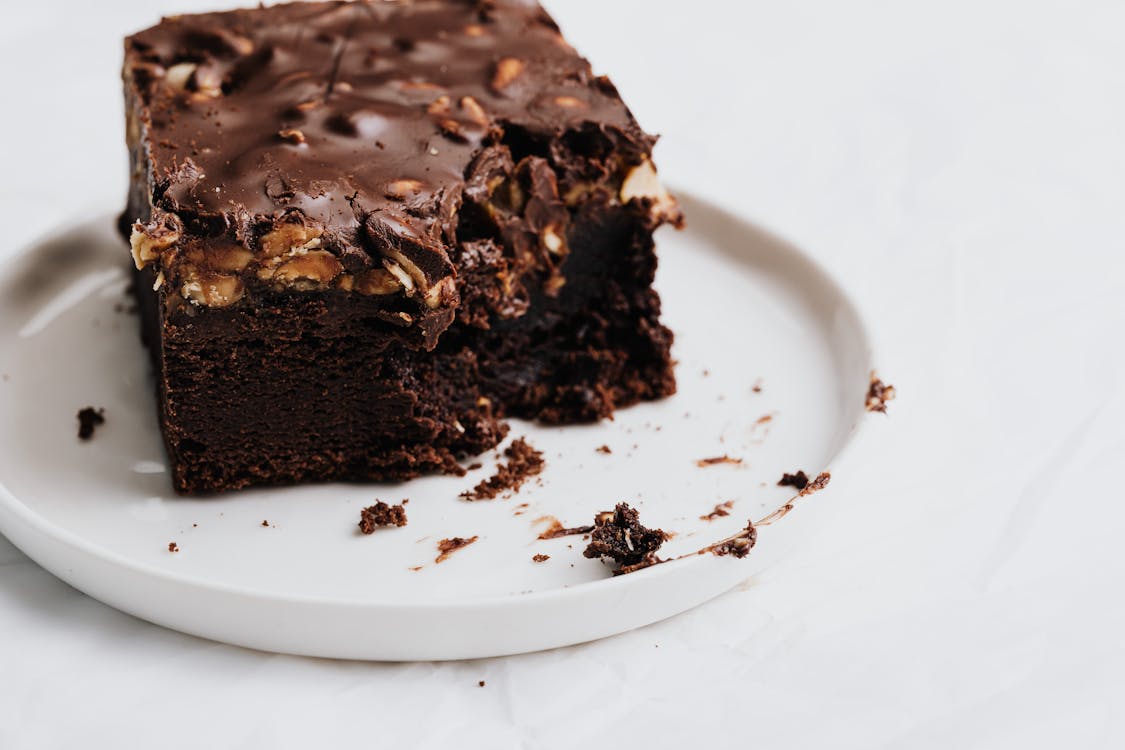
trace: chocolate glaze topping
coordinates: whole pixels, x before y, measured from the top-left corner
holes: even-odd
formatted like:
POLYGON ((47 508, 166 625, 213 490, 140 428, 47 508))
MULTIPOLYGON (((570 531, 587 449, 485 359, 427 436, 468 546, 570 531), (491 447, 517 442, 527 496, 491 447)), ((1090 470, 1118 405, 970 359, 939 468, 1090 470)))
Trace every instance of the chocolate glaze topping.
MULTIPOLYGON (((143 102, 137 122, 128 123, 138 150, 133 163, 147 165, 152 216, 125 216, 126 221, 151 222, 145 230, 161 251, 160 236, 205 236, 244 247, 258 257, 276 252, 262 236, 286 223, 315 227, 291 247, 311 237, 320 257, 306 261, 316 274, 292 266, 287 275, 304 273, 322 282, 384 266, 389 258, 408 271, 410 280, 391 267, 408 292, 423 291, 429 309, 457 307, 457 285, 435 286, 457 274, 458 260, 478 242, 497 241, 539 257, 539 265, 554 269, 565 250, 568 209, 595 185, 608 185, 614 200, 648 200, 619 189, 637 165, 646 165, 655 139, 641 130, 609 80, 593 74, 589 64, 563 40, 554 22, 537 4, 520 0, 361 2, 296 3, 257 9, 174 17, 126 39, 126 94, 143 102)), ((223 305, 242 296, 242 286, 280 278, 246 272, 239 284, 212 288, 213 276, 233 261, 197 254, 194 264, 204 266, 201 286, 223 305)), ((679 217, 654 215, 654 223, 679 217)))

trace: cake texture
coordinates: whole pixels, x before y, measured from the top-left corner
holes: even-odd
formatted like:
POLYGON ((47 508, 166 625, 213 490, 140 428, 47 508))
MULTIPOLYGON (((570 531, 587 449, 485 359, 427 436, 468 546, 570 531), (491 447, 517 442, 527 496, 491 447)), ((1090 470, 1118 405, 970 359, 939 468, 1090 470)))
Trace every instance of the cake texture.
POLYGON ((154 363, 160 419, 175 488, 184 493, 216 492, 258 484, 403 479, 432 471, 461 471, 457 460, 493 447, 504 437, 506 415, 557 423, 598 420, 624 405, 665 396, 676 389, 669 354, 672 334, 660 324, 652 234, 660 224, 682 222, 676 202, 661 187, 650 157, 655 139, 642 131, 607 77, 595 76, 539 5, 515 1, 517 0, 301 3, 172 18, 126 39, 124 75, 131 180, 121 227, 132 249, 143 332, 154 363))

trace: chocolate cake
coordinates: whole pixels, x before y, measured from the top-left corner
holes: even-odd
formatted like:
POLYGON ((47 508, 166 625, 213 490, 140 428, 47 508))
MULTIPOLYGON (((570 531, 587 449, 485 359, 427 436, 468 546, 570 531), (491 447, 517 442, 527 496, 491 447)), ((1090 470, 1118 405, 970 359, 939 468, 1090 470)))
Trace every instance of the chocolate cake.
POLYGON ((670 535, 662 530, 645 528, 639 521, 639 513, 626 503, 618 503, 612 512, 602 512, 597 515, 590 536, 590 542, 583 552, 585 558, 610 558, 615 564, 612 573, 616 576, 634 572, 669 561, 658 557, 656 553, 670 535))
POLYGON ((792 474, 788 473, 783 473, 782 477, 777 483, 778 486, 789 486, 793 487, 799 491, 804 489, 809 483, 809 478, 803 470, 799 470, 792 474))
POLYGON ((316 481, 405 479, 430 470, 460 472, 457 460, 495 446, 506 434, 505 415, 561 423, 600 420, 616 408, 674 392, 669 332, 660 322, 652 234, 660 224, 682 222, 676 203, 659 184, 650 156, 655 139, 641 130, 609 79, 595 75, 540 6, 515 0, 418 0, 411 2, 317 2, 173 17, 126 39, 124 73, 131 186, 121 226, 132 247, 143 332, 154 363, 161 424, 176 490, 186 493, 218 492, 252 485, 316 481))
POLYGON ((478 483, 474 488, 461 493, 461 498, 469 501, 490 500, 502 495, 513 494, 531 477, 540 474, 545 464, 542 453, 529 444, 524 438, 517 438, 504 451, 507 462, 496 467, 496 474, 478 483))
POLYGON ((377 501, 374 505, 361 509, 361 516, 358 526, 361 532, 366 535, 372 535, 378 528, 392 526, 401 527, 407 525, 408 521, 404 505, 400 503, 392 505, 381 501, 377 501))
POLYGON ((77 417, 79 424, 77 435, 79 439, 86 441, 92 438, 97 427, 105 423, 105 409, 89 407, 81 408, 77 413, 77 417))

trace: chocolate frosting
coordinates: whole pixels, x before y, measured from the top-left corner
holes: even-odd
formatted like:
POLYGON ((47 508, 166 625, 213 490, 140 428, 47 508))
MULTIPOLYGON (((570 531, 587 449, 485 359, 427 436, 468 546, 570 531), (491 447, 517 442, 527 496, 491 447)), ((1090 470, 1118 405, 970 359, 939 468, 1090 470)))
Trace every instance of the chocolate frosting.
POLYGON ((459 210, 466 192, 477 190, 486 201, 490 173, 509 173, 530 155, 539 159, 521 164, 531 201, 519 227, 501 227, 501 232, 539 232, 562 207, 557 196, 584 181, 603 179, 613 167, 604 155, 636 164, 646 160, 654 139, 643 133, 609 81, 593 74, 589 65, 563 39, 551 18, 535 2, 422 0, 415 2, 345 2, 303 3, 170 18, 126 40, 126 81, 143 105, 140 124, 154 208, 179 215, 193 231, 233 237, 252 249, 265 224, 296 210, 324 231, 324 244, 350 271, 392 251, 404 254, 428 282, 454 273, 459 210))

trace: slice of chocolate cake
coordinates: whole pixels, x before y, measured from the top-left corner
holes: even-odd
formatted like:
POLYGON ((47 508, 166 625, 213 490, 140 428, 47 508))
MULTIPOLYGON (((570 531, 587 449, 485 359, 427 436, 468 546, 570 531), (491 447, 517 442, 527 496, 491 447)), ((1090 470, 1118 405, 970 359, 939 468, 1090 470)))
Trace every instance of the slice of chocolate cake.
POLYGON ((679 208, 659 183, 649 156, 655 139, 641 130, 607 78, 595 76, 538 5, 516 0, 304 3, 171 18, 126 40, 124 73, 132 185, 122 222, 137 268, 143 332, 155 365, 160 417, 176 490, 186 494, 311 481, 403 479, 434 470, 459 471, 457 459, 495 446, 506 433, 506 414, 556 423, 597 420, 621 406, 673 393, 669 331, 660 324, 652 233, 662 223, 680 224, 679 208))

